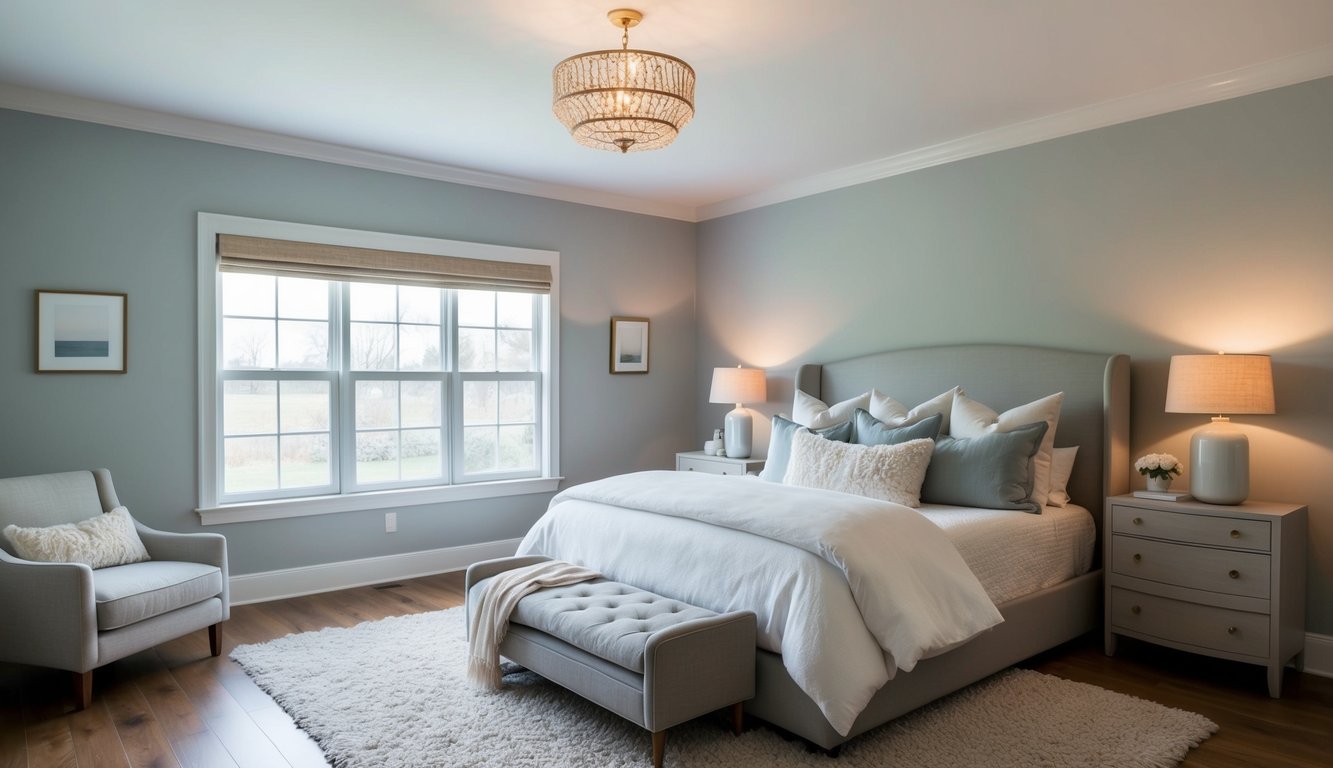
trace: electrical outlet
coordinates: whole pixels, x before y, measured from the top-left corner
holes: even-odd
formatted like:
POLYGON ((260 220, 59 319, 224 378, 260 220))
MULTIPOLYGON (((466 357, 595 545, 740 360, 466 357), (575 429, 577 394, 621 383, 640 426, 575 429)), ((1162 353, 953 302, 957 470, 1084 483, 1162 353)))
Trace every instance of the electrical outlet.
POLYGON ((385 515, 385 533, 393 533, 397 531, 397 516, 396 512, 387 512, 385 515))

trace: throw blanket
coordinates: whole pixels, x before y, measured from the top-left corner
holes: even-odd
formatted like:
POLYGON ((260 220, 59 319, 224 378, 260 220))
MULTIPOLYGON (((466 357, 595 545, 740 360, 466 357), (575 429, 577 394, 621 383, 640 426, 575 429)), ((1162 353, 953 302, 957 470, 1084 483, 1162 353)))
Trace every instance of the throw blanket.
POLYGON ((500 573, 490 579, 479 594, 479 598, 470 617, 469 636, 470 641, 467 677, 476 687, 494 690, 500 688, 499 656, 498 647, 507 633, 510 616, 522 597, 543 588, 567 585, 598 578, 600 573, 567 562, 552 560, 500 573))
POLYGON ((921 658, 940 653, 1003 621, 982 587, 943 532, 914 510, 896 504, 833 492, 700 473, 644 472, 583 484, 560 493, 520 546, 519 553, 538 553, 589 563, 611 578, 717 611, 754 610, 759 618, 759 646, 782 654, 787 670, 839 733, 846 733, 875 692, 899 669, 910 671, 921 658))

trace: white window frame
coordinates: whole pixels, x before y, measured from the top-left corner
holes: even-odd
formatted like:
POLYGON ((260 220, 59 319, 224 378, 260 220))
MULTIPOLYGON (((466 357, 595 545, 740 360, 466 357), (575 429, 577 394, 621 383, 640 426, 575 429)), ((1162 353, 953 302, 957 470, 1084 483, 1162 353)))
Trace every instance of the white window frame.
MULTIPOLYGON (((562 478, 559 474, 559 252, 258 219, 200 212, 198 216, 198 445, 199 515, 203 526, 528 494, 555 492, 562 478), (379 490, 348 491, 350 484, 344 480, 342 493, 221 504, 219 435, 221 430, 220 394, 223 377, 219 366, 221 339, 219 316, 221 284, 216 244, 219 233, 335 245, 550 266, 552 277, 551 290, 544 303, 545 317, 534 325, 534 345, 541 373, 537 438, 540 476, 379 490)), ((450 380, 459 381, 461 377, 504 380, 505 373, 460 374, 454 370, 445 376, 444 394, 448 421, 461 406, 452 406, 450 380)), ((450 462, 461 462, 456 446, 449 445, 450 462)), ((351 434, 344 428, 336 439, 345 442, 351 434)), ((446 466, 446 478, 459 477, 446 466)), ((339 403, 333 402, 333 409, 343 411, 339 403)))

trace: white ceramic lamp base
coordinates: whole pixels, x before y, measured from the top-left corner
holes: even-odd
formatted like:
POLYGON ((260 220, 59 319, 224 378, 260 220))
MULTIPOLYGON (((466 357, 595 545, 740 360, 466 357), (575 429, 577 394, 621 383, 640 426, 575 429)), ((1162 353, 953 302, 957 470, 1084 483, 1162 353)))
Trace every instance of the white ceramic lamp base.
POLYGON ((1214 504, 1234 505, 1243 502, 1249 495, 1249 445, 1247 437, 1233 427, 1225 417, 1215 417, 1212 424, 1195 432, 1191 439, 1190 466, 1190 492, 1197 500, 1214 504))
POLYGON ((738 404, 735 409, 727 413, 724 422, 724 441, 726 456, 734 458, 747 458, 751 455, 752 447, 753 418, 747 410, 738 404))

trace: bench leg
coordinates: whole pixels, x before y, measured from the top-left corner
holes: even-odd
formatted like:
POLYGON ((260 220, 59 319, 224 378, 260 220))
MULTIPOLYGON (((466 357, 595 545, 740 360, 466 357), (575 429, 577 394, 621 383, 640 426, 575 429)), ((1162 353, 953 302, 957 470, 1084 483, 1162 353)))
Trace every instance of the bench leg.
POLYGON ((652 735, 653 768, 662 768, 665 750, 666 736, 666 730, 653 732, 652 735))
POLYGON ((740 736, 743 731, 743 702, 737 702, 732 707, 732 728, 734 736, 740 736))
POLYGON ((217 657, 221 654, 222 648, 222 627, 221 622, 208 626, 208 632, 211 656, 217 657))
POLYGON ((77 711, 81 711, 85 709, 90 705, 92 697, 92 690, 93 670, 81 673, 77 672, 73 673, 73 683, 75 698, 75 706, 77 711))

